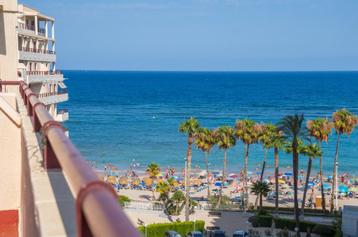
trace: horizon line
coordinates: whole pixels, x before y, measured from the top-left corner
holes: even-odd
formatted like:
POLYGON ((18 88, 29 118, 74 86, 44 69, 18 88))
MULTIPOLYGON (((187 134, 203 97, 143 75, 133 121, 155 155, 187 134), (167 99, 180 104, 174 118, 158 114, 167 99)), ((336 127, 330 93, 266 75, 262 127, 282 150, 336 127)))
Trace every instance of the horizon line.
POLYGON ((199 72, 197 73, 203 72, 224 73, 264 73, 273 72, 271 73, 280 72, 289 72, 296 73, 303 72, 301 73, 314 72, 358 72, 358 69, 352 70, 335 70, 337 69, 331 70, 151 70, 153 69, 147 70, 132 70, 110 69, 61 69, 59 70, 66 71, 95 71, 99 72, 103 71, 103 72, 107 71, 112 72, 184 72, 182 73, 189 72, 199 72))

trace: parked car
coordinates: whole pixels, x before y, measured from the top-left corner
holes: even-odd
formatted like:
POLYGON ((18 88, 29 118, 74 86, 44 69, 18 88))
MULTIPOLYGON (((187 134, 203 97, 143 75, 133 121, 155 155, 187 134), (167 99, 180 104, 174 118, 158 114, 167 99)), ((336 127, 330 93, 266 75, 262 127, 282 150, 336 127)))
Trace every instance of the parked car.
POLYGON ((207 237, 226 237, 225 232, 226 231, 218 230, 211 230, 213 231, 209 231, 207 237))
POLYGON ((233 233, 233 237, 248 237, 249 236, 247 232, 242 230, 238 230, 233 233))
POLYGON ((242 201, 241 196, 236 196, 231 199, 231 201, 235 203, 241 203, 242 201))
POLYGON ((188 233, 187 236, 188 237, 203 237, 203 234, 199 231, 192 231, 188 233))
POLYGON ((180 237, 182 236, 175 231, 173 231, 169 230, 171 231, 166 231, 165 233, 165 237, 180 237))

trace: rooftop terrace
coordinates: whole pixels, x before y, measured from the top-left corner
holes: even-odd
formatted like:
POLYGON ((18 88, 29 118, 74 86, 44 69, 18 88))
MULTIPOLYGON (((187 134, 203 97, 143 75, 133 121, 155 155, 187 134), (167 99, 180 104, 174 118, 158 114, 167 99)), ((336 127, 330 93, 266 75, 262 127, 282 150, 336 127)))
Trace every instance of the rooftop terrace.
POLYGON ((0 86, 0 162, 2 169, 0 176, 0 184, 2 188, 0 192, 0 236, 127 236, 136 237, 140 235, 121 209, 117 201, 117 195, 111 187, 101 181, 66 135, 64 127, 52 118, 45 106, 27 86, 24 82, 14 81, 1 81, 0 86))

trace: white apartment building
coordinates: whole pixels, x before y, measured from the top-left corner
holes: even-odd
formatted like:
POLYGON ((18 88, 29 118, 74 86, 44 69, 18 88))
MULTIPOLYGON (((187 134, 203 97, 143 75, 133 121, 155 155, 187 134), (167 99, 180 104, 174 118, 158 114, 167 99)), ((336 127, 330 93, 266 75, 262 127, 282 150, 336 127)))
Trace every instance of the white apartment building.
POLYGON ((51 17, 47 16, 32 8, 19 4, 15 1, 1 0, 5 1, 3 6, 8 5, 10 10, 4 12, 3 22, 5 27, 3 37, 6 44, 4 63, 8 66, 15 64, 15 67, 7 68, 0 68, 0 79, 5 80, 23 80, 38 97, 40 101, 46 105, 50 113, 57 121, 62 122, 68 120, 68 110, 58 110, 57 104, 68 100, 68 94, 67 89, 64 83, 64 78, 62 73, 56 69, 55 34, 55 20, 51 17), (14 54, 14 47, 17 55, 14 54), (13 76, 14 72, 16 76, 13 76))

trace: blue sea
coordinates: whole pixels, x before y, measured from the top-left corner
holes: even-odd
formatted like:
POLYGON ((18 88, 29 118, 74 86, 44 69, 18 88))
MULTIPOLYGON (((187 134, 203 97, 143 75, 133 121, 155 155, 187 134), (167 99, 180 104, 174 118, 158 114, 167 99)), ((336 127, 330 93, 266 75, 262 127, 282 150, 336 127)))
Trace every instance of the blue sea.
MULTIPOLYGON (((70 110, 70 120, 64 125, 69 129, 71 139, 87 159, 96 163, 99 169, 109 162, 124 170, 134 161, 140 164, 139 169, 143 169, 150 162, 157 162, 163 167, 172 166, 182 170, 186 153, 186 136, 177 132, 180 122, 191 116, 196 117, 202 126, 213 128, 223 125, 233 126, 237 119, 249 118, 259 122, 277 123, 283 116, 303 112, 307 120, 318 116, 331 117, 334 111, 343 107, 358 115, 358 72, 135 72, 113 71, 64 71, 69 92, 69 101, 59 106, 70 110)), ((349 137, 343 135, 340 146, 339 171, 358 174, 358 128, 349 137)), ((244 146, 240 142, 228 152, 229 167, 230 171, 239 171, 243 166, 244 146)), ((336 138, 334 132, 327 144, 323 144, 324 154, 324 172, 332 172, 336 138)), ((249 161, 250 171, 255 172, 261 164, 264 154, 262 146, 258 144, 250 147, 249 161)), ((223 152, 215 148, 209 157, 211 169, 221 169, 223 160, 223 152)), ((204 154, 196 149, 193 150, 193 166, 204 168, 204 154)), ((292 156, 280 152, 280 167, 289 167, 292 163, 292 156)), ((300 164, 301 168, 306 168, 307 158, 300 156, 300 164)), ((268 156, 269 166, 273 166, 273 151, 268 156)), ((317 169, 319 163, 316 159, 313 167, 317 169)))

